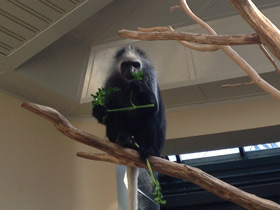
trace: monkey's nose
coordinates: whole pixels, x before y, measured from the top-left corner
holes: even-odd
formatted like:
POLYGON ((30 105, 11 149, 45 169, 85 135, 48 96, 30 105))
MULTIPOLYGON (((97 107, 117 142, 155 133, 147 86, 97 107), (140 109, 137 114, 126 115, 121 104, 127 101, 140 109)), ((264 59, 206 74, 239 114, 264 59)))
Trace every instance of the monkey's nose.
POLYGON ((134 72, 136 70, 140 70, 141 66, 141 63, 137 61, 124 61, 121 63, 121 67, 122 71, 129 71, 134 72))

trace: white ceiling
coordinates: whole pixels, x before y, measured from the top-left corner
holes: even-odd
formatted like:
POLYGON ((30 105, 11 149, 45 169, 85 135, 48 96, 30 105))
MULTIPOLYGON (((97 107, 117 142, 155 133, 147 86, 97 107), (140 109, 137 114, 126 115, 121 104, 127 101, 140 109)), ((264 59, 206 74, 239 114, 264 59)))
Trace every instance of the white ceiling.
POLYGON ((55 41, 78 25, 112 1, 113 0, 1 0, 0 5, 0 73, 6 71, 15 69, 23 63, 55 41))
POLYGON ((49 27, 55 22, 62 18, 68 14, 86 0, 72 0, 50 1, 12 1, 6 0, 4 1, 0 1, 0 16, 1 14, 0 22, 1 26, 0 37, 1 41, 0 46, 0 54, 8 55, 21 46, 26 42, 44 30, 49 27))
MULTIPOLYGON (((169 9, 177 2, 173 0, 131 0, 127 1, 119 0, 9 0, 0 2, 0 87, 13 94, 23 99, 51 106, 68 115, 79 117, 90 115, 91 106, 89 94, 101 81, 105 74, 102 66, 96 66, 98 62, 102 64, 104 59, 108 59, 108 54, 101 55, 103 50, 115 48, 123 43, 117 35, 118 29, 135 29, 139 27, 146 27, 170 25, 185 30, 196 32, 203 32, 186 15, 181 9, 170 13, 169 9), (103 76, 99 77, 100 73, 95 69, 98 68, 103 76), (22 26, 25 30, 19 30, 22 26), (9 21, 14 21, 11 25, 9 21)), ((174 42, 139 42, 135 44, 145 49, 159 69, 159 79, 163 97, 168 108, 192 106, 214 102, 265 94, 258 87, 250 86, 231 89, 221 89, 221 84, 239 81, 247 81, 242 71, 231 61, 220 52, 210 53, 201 53, 186 49, 174 42), (180 63, 181 67, 172 68, 180 63)), ((232 17, 235 13, 228 1, 220 0, 189 0, 190 7, 202 18, 209 21, 219 32, 224 34, 253 32, 249 26, 239 17, 232 17)), ((241 54, 247 56, 250 62, 256 65, 259 71, 265 73, 267 79, 276 82, 271 66, 261 54, 251 47, 236 48, 241 54)), ((272 19, 279 23, 279 0, 257 0, 253 2, 269 14, 272 19)))
MULTIPOLYGON (((172 25, 175 28, 195 24, 186 14, 181 8, 170 13, 170 8, 176 4, 179 4, 179 1, 173 0, 131 0, 127 1, 121 0, 115 0, 101 10, 93 15, 87 20, 72 31, 83 40, 92 45, 99 45, 103 43, 115 41, 120 39, 117 34, 117 31, 121 29, 130 29, 134 30, 138 27, 148 27, 172 25)), ((190 7, 198 16, 207 21, 226 17, 237 14, 228 1, 224 0, 187 0, 190 7)), ((252 0, 260 9, 263 9, 280 5, 280 0, 252 0)))

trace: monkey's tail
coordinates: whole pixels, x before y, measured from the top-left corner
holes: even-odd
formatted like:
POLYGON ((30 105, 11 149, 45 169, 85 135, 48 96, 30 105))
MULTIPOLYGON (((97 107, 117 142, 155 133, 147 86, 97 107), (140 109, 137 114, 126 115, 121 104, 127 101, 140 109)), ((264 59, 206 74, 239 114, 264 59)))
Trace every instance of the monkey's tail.
POLYGON ((129 210, 138 210, 138 182, 139 168, 137 168, 127 167, 127 171, 128 185, 128 194, 129 210))

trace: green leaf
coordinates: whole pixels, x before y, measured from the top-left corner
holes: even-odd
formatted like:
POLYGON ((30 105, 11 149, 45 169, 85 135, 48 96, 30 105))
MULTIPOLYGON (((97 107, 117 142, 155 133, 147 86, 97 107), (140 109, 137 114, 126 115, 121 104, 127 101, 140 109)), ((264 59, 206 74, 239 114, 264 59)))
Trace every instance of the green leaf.
POLYGON ((111 94, 115 92, 120 91, 120 88, 112 87, 108 87, 110 88, 98 88, 98 90, 95 94, 91 94, 92 98, 93 96, 92 106, 93 108, 97 105, 105 106, 105 101, 106 97, 107 97, 111 94))
POLYGON ((142 70, 138 72, 133 72, 132 75, 134 78, 135 79, 141 81, 143 80, 144 71, 142 70))

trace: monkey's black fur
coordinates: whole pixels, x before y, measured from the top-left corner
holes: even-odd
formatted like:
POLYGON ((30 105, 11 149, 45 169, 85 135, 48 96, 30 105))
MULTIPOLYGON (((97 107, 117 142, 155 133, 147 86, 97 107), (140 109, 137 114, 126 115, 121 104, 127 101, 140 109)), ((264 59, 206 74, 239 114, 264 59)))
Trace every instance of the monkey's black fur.
POLYGON ((153 66, 147 58, 144 52, 137 48, 130 46, 128 46, 121 49, 116 53, 114 62, 110 74, 105 82, 105 89, 111 87, 118 87, 120 90, 109 95, 105 101, 105 106, 95 106, 92 112, 93 116, 97 118, 99 122, 106 125, 106 133, 110 141, 125 147, 135 148, 134 142, 137 142, 140 147, 139 151, 142 159, 146 159, 150 155, 160 156, 160 152, 165 140, 166 127, 165 112, 153 66), (106 109, 114 109, 127 107, 131 107, 131 98, 134 105, 139 105, 154 104, 154 108, 149 108, 137 109, 132 111, 116 112, 106 112, 106 109), (142 70, 144 71, 143 80, 137 80, 132 76, 132 72, 138 72, 142 70), (104 122, 102 121, 105 114, 107 115, 104 122))

